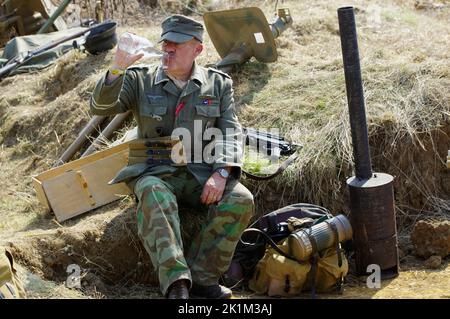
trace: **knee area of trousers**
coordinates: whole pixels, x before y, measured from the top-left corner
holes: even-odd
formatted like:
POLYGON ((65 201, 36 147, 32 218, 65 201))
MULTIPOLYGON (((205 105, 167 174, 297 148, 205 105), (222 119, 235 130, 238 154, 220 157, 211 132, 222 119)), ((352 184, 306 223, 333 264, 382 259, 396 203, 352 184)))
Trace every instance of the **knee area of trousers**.
POLYGON ((238 192, 233 192, 228 199, 227 203, 238 205, 239 209, 237 210, 240 211, 241 215, 246 215, 239 218, 243 218, 247 217, 250 218, 254 213, 254 198, 250 191, 249 192, 246 188, 245 190, 241 190, 238 192))
POLYGON ((138 198, 140 202, 144 205, 148 206, 159 205, 176 205, 176 198, 174 194, 173 194, 161 184, 151 184, 143 188, 138 198))
POLYGON ((151 191, 152 191, 156 188, 161 189, 165 189, 165 185, 163 184, 162 180, 154 176, 146 176, 137 181, 137 182, 134 188, 135 195, 139 198, 151 191))
POLYGON ((255 211, 254 197, 252 193, 248 190, 246 188, 246 191, 241 193, 240 196, 242 196, 242 203, 249 208, 245 211, 247 212, 246 215, 247 218, 251 218, 254 215, 255 211))
POLYGON ((244 205, 252 206, 253 208, 254 204, 254 197, 252 193, 246 188, 242 187, 238 192, 231 193, 234 198, 239 198, 239 202, 244 205))
POLYGON ((248 191, 248 193, 245 193, 239 194, 240 200, 242 204, 253 208, 254 206, 254 198, 252 194, 248 191))

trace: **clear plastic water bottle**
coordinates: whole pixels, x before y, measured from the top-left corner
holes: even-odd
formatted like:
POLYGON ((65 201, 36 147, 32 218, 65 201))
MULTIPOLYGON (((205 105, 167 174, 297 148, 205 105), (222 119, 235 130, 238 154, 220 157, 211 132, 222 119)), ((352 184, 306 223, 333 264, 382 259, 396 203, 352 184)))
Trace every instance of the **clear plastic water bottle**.
POLYGON ((118 44, 118 48, 131 54, 144 54, 144 58, 159 58, 163 56, 164 52, 160 50, 155 48, 152 42, 145 38, 129 32, 125 32, 120 38, 118 44))

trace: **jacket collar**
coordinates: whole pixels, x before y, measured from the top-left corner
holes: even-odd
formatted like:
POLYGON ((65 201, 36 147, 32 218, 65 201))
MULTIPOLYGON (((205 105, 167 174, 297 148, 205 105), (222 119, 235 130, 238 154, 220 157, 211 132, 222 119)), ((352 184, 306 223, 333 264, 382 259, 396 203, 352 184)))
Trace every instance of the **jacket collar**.
POLYGON ((195 80, 198 81, 198 84, 202 85, 206 83, 205 75, 203 70, 195 61, 194 63, 193 70, 190 78, 191 80, 195 80))

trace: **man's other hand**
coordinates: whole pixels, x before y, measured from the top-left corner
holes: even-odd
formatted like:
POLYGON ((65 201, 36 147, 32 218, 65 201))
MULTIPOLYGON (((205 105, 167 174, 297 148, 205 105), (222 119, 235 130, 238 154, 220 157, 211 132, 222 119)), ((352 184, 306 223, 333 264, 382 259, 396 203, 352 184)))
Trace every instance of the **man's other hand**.
POLYGON ((224 191, 226 185, 227 179, 221 176, 218 172, 214 172, 206 182, 204 186, 203 191, 201 197, 201 203, 208 205, 213 204, 219 202, 222 198, 224 191))

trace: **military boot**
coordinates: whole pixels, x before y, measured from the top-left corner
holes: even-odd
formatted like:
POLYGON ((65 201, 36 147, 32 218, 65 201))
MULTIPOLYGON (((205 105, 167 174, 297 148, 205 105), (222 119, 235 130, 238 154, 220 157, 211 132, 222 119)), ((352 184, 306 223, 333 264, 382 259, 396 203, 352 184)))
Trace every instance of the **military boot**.
POLYGON ((207 286, 204 286, 193 283, 192 287, 190 291, 193 297, 201 298, 214 299, 228 299, 232 297, 232 291, 228 288, 224 286, 219 285, 219 284, 207 286))
POLYGON ((186 280, 178 280, 171 284, 171 285, 168 290, 167 297, 169 299, 189 299, 189 282, 186 280))

